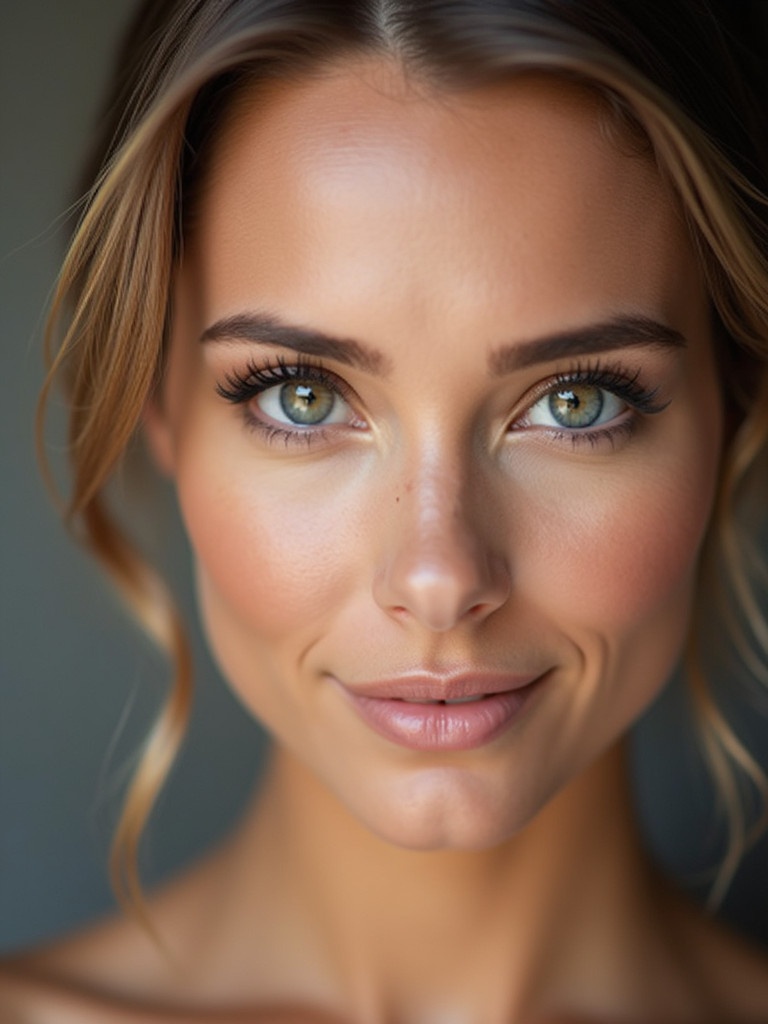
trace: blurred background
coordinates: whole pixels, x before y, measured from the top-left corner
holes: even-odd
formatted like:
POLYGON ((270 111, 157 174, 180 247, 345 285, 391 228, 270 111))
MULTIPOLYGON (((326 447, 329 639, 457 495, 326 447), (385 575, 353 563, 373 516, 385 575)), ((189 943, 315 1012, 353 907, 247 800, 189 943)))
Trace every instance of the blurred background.
MULTIPOLYGON (((168 668, 126 616, 106 581, 65 532, 40 480, 34 453, 34 406, 43 375, 41 332, 44 312, 72 221, 67 211, 75 199, 79 165, 86 150, 120 34, 135 4, 132 0, 4 0, 0 5, 0 396, 0 454, 2 501, 0 597, 0 952, 28 946, 109 911, 112 905, 105 864, 121 793, 140 742, 165 691, 168 668)), ((233 824, 258 775, 266 747, 264 734, 241 710, 218 677, 196 632, 197 703, 189 740, 156 811, 146 846, 143 871, 151 884, 195 857, 233 824)), ((637 728, 634 740, 638 805, 650 846, 663 866, 700 894, 706 892, 706 868, 715 864, 721 841, 712 800, 687 720, 683 686, 675 679, 637 728)), ((721 912, 768 949, 768 842, 749 853, 721 912)), ((171 495, 165 493, 141 526, 172 575, 189 623, 195 623, 188 556, 171 495)), ((745 702, 735 708, 741 727, 768 764, 768 720, 745 702)), ((50 453, 56 469, 64 466, 61 416, 53 406, 50 453)))

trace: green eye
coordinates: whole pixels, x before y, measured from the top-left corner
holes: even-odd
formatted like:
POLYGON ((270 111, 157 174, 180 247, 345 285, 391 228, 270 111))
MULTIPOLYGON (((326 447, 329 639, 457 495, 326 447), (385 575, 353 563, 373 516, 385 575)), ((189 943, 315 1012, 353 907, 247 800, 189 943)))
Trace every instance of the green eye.
POLYGON ((283 385, 279 390, 280 407, 287 418, 293 423, 303 425, 317 425, 323 422, 333 409, 336 396, 334 392, 324 384, 315 382, 292 382, 283 385))
POLYGON ((592 425, 599 419, 604 405, 603 390, 593 385, 573 385, 549 394, 549 411, 558 424, 567 428, 584 428, 592 425))
POLYGON ((606 388, 591 383, 574 381, 558 385, 551 391, 543 395, 529 409, 524 418, 524 425, 578 431, 610 423, 627 410, 627 402, 606 388))
POLYGON ((264 389, 254 398, 259 410, 275 423, 287 427, 303 428, 322 427, 350 422, 352 414, 348 404, 333 383, 296 375, 293 379, 264 389))

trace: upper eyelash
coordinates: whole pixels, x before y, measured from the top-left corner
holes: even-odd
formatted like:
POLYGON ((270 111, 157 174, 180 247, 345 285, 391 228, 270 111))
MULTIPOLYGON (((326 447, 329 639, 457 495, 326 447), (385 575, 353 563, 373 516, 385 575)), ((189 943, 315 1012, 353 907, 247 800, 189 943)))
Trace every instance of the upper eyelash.
POLYGON ((341 379, 320 365, 302 356, 290 363, 283 357, 278 358, 276 363, 260 366, 250 362, 243 371, 234 371, 226 375, 224 384, 218 383, 215 390, 222 398, 235 404, 245 403, 257 395, 270 388, 293 380, 312 381, 323 384, 345 397, 348 390, 341 379))
POLYGON ((658 387, 650 389, 640 382, 641 373, 639 369, 629 371, 617 364, 603 365, 598 361, 594 363, 578 364, 572 369, 558 374, 539 386, 536 400, 564 386, 577 384, 597 387, 610 392, 623 399, 639 411, 652 415, 663 411, 669 403, 657 401, 658 387))
MULTIPOLYGON (((225 378, 225 384, 216 384, 216 391, 223 398, 234 403, 244 402, 268 388, 293 380, 313 380, 333 388, 344 396, 345 386, 342 380, 321 365, 302 356, 290 364, 281 356, 275 364, 260 366, 250 362, 244 370, 231 372, 225 378)), ((657 403, 656 398, 659 388, 648 389, 639 382, 640 370, 627 371, 618 365, 605 366, 597 362, 592 364, 578 364, 571 370, 565 371, 542 383, 538 389, 541 396, 566 385, 576 384, 596 386, 618 395, 643 412, 652 413, 663 411, 669 403, 657 403)))
MULTIPOLYGON (((275 363, 260 366, 251 362, 241 371, 233 371, 226 375, 224 384, 216 384, 216 391, 221 397, 234 404, 244 404, 267 389, 294 380, 314 381, 333 389, 345 399, 351 391, 343 380, 321 365, 302 354, 290 362, 280 356, 275 363)), ((559 373, 540 383, 535 389, 535 398, 527 404, 529 408, 543 397, 563 387, 576 384, 599 387, 618 396, 640 412, 651 415, 662 412, 669 403, 657 401, 658 387, 650 389, 640 383, 640 369, 628 370, 619 364, 604 365, 598 360, 593 363, 577 364, 571 369, 559 373)), ((597 443, 600 438, 612 438, 616 429, 630 429, 633 424, 623 424, 622 428, 602 426, 594 429, 558 429, 558 436, 568 440, 575 446, 586 440, 597 443)), ((322 434, 322 426, 312 430, 299 430, 253 421, 252 426, 268 431, 270 440, 283 439, 287 444, 298 436, 307 444, 322 434)))

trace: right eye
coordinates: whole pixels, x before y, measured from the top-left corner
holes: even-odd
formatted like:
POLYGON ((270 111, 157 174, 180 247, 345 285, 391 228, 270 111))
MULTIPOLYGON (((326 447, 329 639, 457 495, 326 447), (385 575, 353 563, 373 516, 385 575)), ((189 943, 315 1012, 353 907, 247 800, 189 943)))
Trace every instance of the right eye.
POLYGON ((269 441, 279 436, 287 443, 294 440, 308 443, 321 437, 324 428, 345 425, 359 430, 367 425, 355 414, 349 399, 352 392, 342 379, 320 365, 303 361, 292 364, 280 361, 276 364, 266 366, 248 365, 244 372, 229 373, 224 384, 218 384, 215 388, 221 397, 234 404, 243 406, 246 425, 267 435, 269 441))
POLYGON ((351 416, 351 410, 338 391, 328 383, 309 379, 296 379, 261 391, 255 398, 254 404, 274 422, 295 427, 305 427, 323 426, 348 422, 351 416))

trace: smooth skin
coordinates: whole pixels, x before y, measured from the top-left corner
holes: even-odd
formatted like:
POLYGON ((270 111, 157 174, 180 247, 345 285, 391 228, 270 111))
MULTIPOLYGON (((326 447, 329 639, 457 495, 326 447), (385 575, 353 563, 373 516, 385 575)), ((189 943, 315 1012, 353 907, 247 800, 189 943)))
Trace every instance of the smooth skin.
POLYGON ((221 670, 246 708, 273 732, 277 745, 265 783, 236 833, 204 862, 151 901, 156 922, 175 954, 171 967, 133 925, 115 921, 16 962, 5 975, 21 1020, 54 1020, 66 984, 80 1021, 186 1021, 322 1021, 322 1013, 357 1024, 757 1024, 768 1009, 768 969, 762 959, 674 895, 648 864, 633 822, 622 736, 668 679, 686 634, 700 548, 710 518, 722 445, 723 417, 707 298, 680 211, 649 157, 607 128, 609 113, 588 91, 533 77, 468 92, 437 93, 381 58, 346 62, 304 83, 281 84, 237 99, 217 141, 177 274, 171 351, 163 388, 146 416, 146 434, 157 464, 173 479, 194 551, 203 621, 221 670), (468 751, 410 750, 375 733, 351 707, 342 687, 424 671, 437 677, 461 669, 537 676, 537 693, 502 734, 468 751), (257 316, 323 336, 324 355, 302 355, 253 329, 257 316), (579 331, 583 341, 544 351, 541 340, 579 331), (609 346, 597 324, 624 322, 609 346), (242 401, 234 393, 258 379, 263 390, 242 401))

